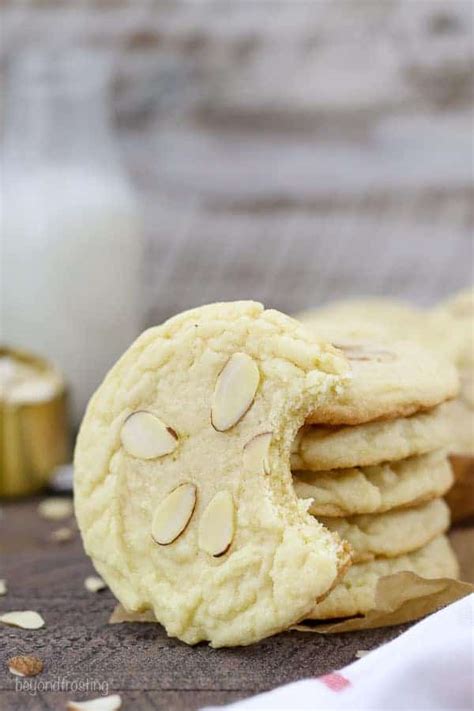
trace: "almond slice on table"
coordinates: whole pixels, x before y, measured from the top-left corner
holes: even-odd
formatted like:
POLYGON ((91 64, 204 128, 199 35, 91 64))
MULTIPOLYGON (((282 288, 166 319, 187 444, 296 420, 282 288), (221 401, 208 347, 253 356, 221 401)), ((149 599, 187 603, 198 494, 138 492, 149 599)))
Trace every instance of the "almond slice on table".
POLYGON ((14 675, 24 677, 35 676, 43 671, 43 662, 38 657, 30 655, 22 655, 18 656, 14 656, 7 661, 7 665, 10 672, 14 675))
POLYGON ((153 459, 161 457, 174 451, 178 443, 178 437, 176 433, 173 429, 162 422, 157 416, 150 412, 144 410, 132 413, 125 420, 122 426, 120 436, 122 444, 125 449, 131 456, 141 459, 153 459))
POLYGON ((200 521, 199 530, 199 547, 210 555, 218 557, 226 553, 232 542, 235 530, 234 511, 234 503, 231 493, 227 491, 219 491, 212 499, 203 513, 200 521))
POLYGON ((41 517, 50 520, 60 520, 72 516, 73 512, 73 504, 71 498, 55 497, 47 498, 40 502, 38 506, 38 512, 41 517))
POLYGON ((7 592, 7 587, 6 582, 4 579, 0 579, 0 596, 2 596, 6 594, 7 592))
POLYGON ((0 616, 0 622, 9 625, 26 629, 38 629, 44 626, 45 622, 41 615, 34 611, 11 611, 13 612, 8 612, 0 616))
POLYGON ((173 542, 183 533, 191 518, 195 508, 197 492, 195 484, 186 483, 180 485, 175 489, 161 502, 156 511, 153 518, 151 534, 156 543, 163 545, 167 545, 173 542))
POLYGON ((243 450, 243 466, 246 471, 254 473, 268 474, 270 472, 268 456, 272 437, 272 432, 266 432, 257 435, 247 442, 243 450))
POLYGON ((90 592, 95 593, 101 591, 107 587, 104 581, 100 577, 96 576, 88 576, 84 581, 84 585, 86 589, 90 592))
POLYGON ((244 353, 237 352, 230 357, 217 379, 214 390, 211 403, 211 423, 217 431, 223 432, 234 426, 248 411, 254 400, 260 379, 259 370, 255 362, 251 357, 244 353))
POLYGON ((74 534, 73 530, 70 528, 65 526, 54 530, 50 535, 51 542, 60 543, 64 543, 69 541, 73 538, 74 534))
POLYGON ((87 701, 69 701, 67 704, 67 711, 115 711, 121 708, 122 702, 120 695, 117 694, 104 697, 101 697, 87 701))

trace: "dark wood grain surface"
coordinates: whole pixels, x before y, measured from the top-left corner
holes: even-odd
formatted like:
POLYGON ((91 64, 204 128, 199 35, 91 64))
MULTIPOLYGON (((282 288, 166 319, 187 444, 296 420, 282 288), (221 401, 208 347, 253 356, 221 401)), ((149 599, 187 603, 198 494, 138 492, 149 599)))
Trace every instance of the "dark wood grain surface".
MULTIPOLYGON (((291 632, 272 637, 250 647, 214 650, 204 644, 191 647, 167 637, 162 626, 144 623, 109 625, 108 620, 116 602, 108 590, 93 594, 84 589, 84 579, 94 571, 83 550, 77 529, 71 542, 60 544, 51 542, 51 532, 65 523, 42 520, 37 513, 38 499, 2 505, 0 523, 1 577, 7 580, 8 594, 0 599, 0 611, 35 609, 44 617, 46 624, 41 630, 29 631, 0 625, 0 709, 4 711, 63 710, 68 699, 94 698, 107 686, 109 693, 121 693, 126 710, 188 711, 210 704, 224 704, 301 678, 318 676, 352 662, 358 650, 370 650, 398 635, 406 626, 327 636, 291 632), (11 675, 6 664, 10 656, 33 653, 44 661, 44 672, 35 678, 38 685, 36 695, 16 687, 26 681, 11 675), (78 684, 90 684, 90 691, 77 691, 78 684), (55 684, 68 685, 64 691, 55 691, 55 684)), ((464 527, 454 532, 453 541, 465 567, 472 566, 472 529, 464 527)))
POLYGON ((352 662, 357 651, 372 649, 397 635, 405 627, 397 627, 340 635, 325 636, 291 632, 272 637, 250 647, 214 650, 203 643, 192 648, 174 639, 169 639, 160 625, 142 623, 109 625, 108 620, 116 602, 108 590, 93 594, 84 589, 84 579, 94 571, 83 551, 78 532, 69 543, 60 544, 50 541, 51 531, 65 524, 42 520, 37 513, 37 500, 2 505, 0 524, 1 567, 0 577, 7 579, 8 594, 0 599, 0 612, 34 609, 44 617, 46 624, 41 630, 31 631, 0 625, 0 707, 1 711, 64 710, 67 700, 97 697, 106 683, 109 693, 120 693, 124 701, 123 709, 136 711, 155 709, 166 711, 194 710, 204 705, 230 702, 301 678, 318 676, 352 662), (39 686, 36 696, 16 687, 26 681, 10 674, 6 664, 10 656, 33 653, 44 661, 44 672, 35 678, 39 686), (76 690, 78 683, 96 685, 95 690, 81 692, 76 690), (67 684, 66 691, 54 691, 52 684, 67 684))

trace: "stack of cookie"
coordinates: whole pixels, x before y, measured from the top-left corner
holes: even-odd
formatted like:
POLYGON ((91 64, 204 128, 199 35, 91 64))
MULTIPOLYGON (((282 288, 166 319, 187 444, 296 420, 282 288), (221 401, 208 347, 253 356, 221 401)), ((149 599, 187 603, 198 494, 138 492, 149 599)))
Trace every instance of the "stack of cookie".
POLYGON ((354 329, 335 327, 313 316, 307 323, 320 336, 331 341, 344 352, 352 367, 352 380, 338 399, 312 413, 307 424, 299 433, 293 446, 292 465, 297 496, 311 500, 309 511, 328 528, 350 543, 353 550, 353 564, 343 579, 325 599, 315 606, 309 618, 320 619, 350 616, 367 612, 374 607, 377 582, 382 576, 405 570, 412 571, 424 577, 455 577, 458 572, 456 560, 445 535, 450 523, 449 510, 442 497, 452 485, 453 477, 445 448, 449 441, 449 431, 446 426, 445 403, 457 394, 458 382, 456 371, 449 361, 415 343, 391 340, 375 329, 370 327, 354 329))
POLYGON ((449 359, 457 369, 460 377, 460 395, 443 408, 445 429, 450 433, 449 451, 455 478, 455 482, 447 497, 454 521, 474 515, 474 288, 468 288, 433 309, 424 309, 392 299, 382 298, 367 298, 333 302, 322 308, 300 314, 300 320, 323 328, 330 324, 337 323, 339 329, 346 333, 361 332, 382 340, 399 339, 410 339, 449 359))

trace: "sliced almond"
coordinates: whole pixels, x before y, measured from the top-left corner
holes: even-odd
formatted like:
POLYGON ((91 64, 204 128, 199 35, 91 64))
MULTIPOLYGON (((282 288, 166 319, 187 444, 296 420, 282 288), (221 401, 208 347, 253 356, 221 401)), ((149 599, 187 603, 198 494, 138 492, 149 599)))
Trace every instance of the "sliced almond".
POLYGON ((56 497, 52 497, 42 500, 38 506, 38 512, 41 517, 50 520, 60 520, 72 516, 73 512, 73 506, 71 498, 56 497))
POLYGON ((211 422, 215 429, 222 432, 231 428, 246 414, 254 400, 260 378, 259 370, 254 360, 248 354, 237 352, 230 357, 217 379, 211 403, 211 422))
POLYGON ((257 474, 268 474, 270 470, 268 457, 272 436, 272 432, 260 433, 254 437, 244 446, 243 453, 243 465, 245 471, 257 474))
POLYGON ((351 361, 365 361, 388 362, 394 361, 396 359, 396 355, 391 351, 381 348, 372 346, 368 344, 352 343, 334 343, 333 345, 344 352, 345 356, 351 361))
POLYGON ((120 437, 122 444, 127 452, 133 457, 141 459, 154 459, 170 453, 175 449, 178 443, 178 438, 176 432, 170 427, 166 425, 155 415, 147 411, 137 411, 128 416, 122 426, 120 437))
POLYGON ((56 529, 51 533, 50 537, 53 542, 58 543, 63 543, 68 541, 72 539, 74 534, 72 529, 68 527, 61 527, 56 529))
POLYGON ((100 577, 96 576, 89 576, 85 579, 84 584, 85 588, 90 592, 95 593, 101 591, 107 587, 104 581, 100 577))
POLYGON ((67 711, 116 711, 121 708, 122 702, 120 695, 116 694, 104 697, 101 697, 87 701, 69 701, 67 704, 67 711))
POLYGON ((152 525, 152 536, 156 543, 163 545, 168 545, 177 539, 183 532, 191 519, 196 503, 196 488, 194 484, 186 483, 179 486, 170 493, 161 503, 158 507, 154 515, 152 525))
POLYGON ((6 594, 7 592, 7 587, 6 582, 4 579, 0 579, 0 596, 2 596, 6 594))
POLYGON ((226 553, 232 542, 235 530, 234 511, 234 504, 232 496, 229 491, 220 491, 215 495, 206 508, 201 518, 199 528, 199 546, 202 550, 215 557, 218 557, 226 553))
POLYGON ((7 663, 10 673, 15 674, 13 675, 24 677, 35 676, 43 670, 43 662, 37 657, 29 655, 22 655, 20 656, 15 656, 9 659, 7 663))
POLYGON ((41 615, 34 611, 11 611, 0 616, 0 622, 13 626, 25 629, 38 629, 44 626, 45 622, 41 615))

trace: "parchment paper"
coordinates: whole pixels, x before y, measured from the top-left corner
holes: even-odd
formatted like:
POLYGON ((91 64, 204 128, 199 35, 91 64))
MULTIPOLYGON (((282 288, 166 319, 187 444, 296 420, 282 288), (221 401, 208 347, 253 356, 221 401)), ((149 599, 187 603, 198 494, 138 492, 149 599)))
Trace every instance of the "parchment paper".
POLYGON ((345 632, 390 626, 417 620, 474 591, 474 585, 448 578, 430 579, 423 578, 411 572, 405 571, 380 578, 377 585, 375 608, 363 616, 350 618, 335 622, 322 623, 307 621, 293 627, 294 630, 324 634, 345 632))

